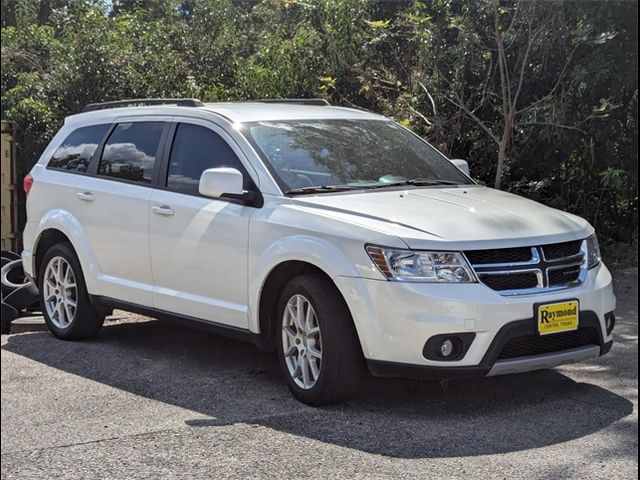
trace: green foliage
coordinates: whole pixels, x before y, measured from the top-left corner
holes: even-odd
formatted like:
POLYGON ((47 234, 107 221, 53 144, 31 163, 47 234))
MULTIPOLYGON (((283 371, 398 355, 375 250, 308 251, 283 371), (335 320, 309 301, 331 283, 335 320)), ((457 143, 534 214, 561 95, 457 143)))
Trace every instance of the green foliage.
POLYGON ((449 156, 470 159, 473 173, 481 183, 493 184, 499 149, 487 130, 500 134, 510 128, 503 174, 503 188, 587 217, 600 232, 605 246, 636 242, 638 169, 637 144, 637 2, 595 2, 569 1, 545 2, 434 0, 389 1, 377 0, 2 0, 2 72, 0 77, 2 117, 19 123, 19 156, 25 174, 66 117, 90 102, 137 97, 185 96, 215 101, 284 97, 323 97, 339 105, 364 107, 393 117, 426 138, 449 156), (522 59, 528 54, 514 124, 505 123, 496 37, 504 39, 504 55, 512 93, 516 90, 522 59), (536 32, 535 42, 529 42, 530 27, 536 32))

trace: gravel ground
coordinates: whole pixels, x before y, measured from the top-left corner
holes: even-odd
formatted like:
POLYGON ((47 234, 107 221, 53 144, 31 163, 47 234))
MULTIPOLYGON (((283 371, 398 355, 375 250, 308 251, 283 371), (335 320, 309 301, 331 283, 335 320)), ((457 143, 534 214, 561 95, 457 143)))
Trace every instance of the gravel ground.
POLYGON ((274 357, 244 343, 127 314, 107 322, 98 339, 85 342, 61 342, 36 326, 15 325, 17 333, 2 336, 2 434, 1 475, 3 479, 112 478, 124 479, 269 478, 550 478, 602 479, 637 478, 638 401, 637 269, 617 272, 618 322, 615 345, 609 355, 587 363, 523 375, 442 384, 370 379, 358 398, 347 404, 317 410, 294 401, 281 380, 274 357))

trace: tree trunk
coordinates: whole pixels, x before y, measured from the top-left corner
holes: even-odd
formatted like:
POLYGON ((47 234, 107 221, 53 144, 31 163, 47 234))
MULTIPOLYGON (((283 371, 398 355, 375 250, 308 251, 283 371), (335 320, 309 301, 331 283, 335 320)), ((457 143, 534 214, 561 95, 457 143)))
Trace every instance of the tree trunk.
POLYGON ((497 170, 495 180, 495 186, 496 190, 501 188, 502 177, 506 155, 508 140, 504 135, 499 144, 498 159, 497 170))
POLYGON ((13 27, 17 26, 17 22, 15 14, 15 3, 11 1, 5 2, 3 0, 1 9, 2 19, 2 27, 13 27))

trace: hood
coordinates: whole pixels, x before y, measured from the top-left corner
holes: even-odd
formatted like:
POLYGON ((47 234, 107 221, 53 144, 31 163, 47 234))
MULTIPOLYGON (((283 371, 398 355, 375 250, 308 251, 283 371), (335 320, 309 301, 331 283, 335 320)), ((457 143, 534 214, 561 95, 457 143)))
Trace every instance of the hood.
POLYGON ((412 248, 433 248, 433 242, 453 242, 465 249, 471 242, 476 249, 483 243, 497 247, 504 247, 562 242, 588 236, 593 230, 586 221, 578 217, 509 193, 485 187, 472 185, 464 188, 419 188, 407 190, 372 190, 354 193, 295 198, 295 204, 321 209, 325 215, 333 212, 343 218, 345 214, 352 216, 355 224, 378 224, 382 222, 395 227, 396 234, 412 248))

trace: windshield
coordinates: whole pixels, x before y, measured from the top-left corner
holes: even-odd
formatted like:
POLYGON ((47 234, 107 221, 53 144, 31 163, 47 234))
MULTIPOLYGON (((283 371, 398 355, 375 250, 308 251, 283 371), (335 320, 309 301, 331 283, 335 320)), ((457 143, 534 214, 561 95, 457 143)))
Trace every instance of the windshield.
POLYGON ((342 190, 376 188, 398 185, 438 185, 473 184, 454 165, 427 143, 392 121, 333 119, 335 120, 291 121, 268 121, 248 123, 241 130, 262 156, 284 192, 301 193, 305 191, 334 190, 338 187, 342 190))

